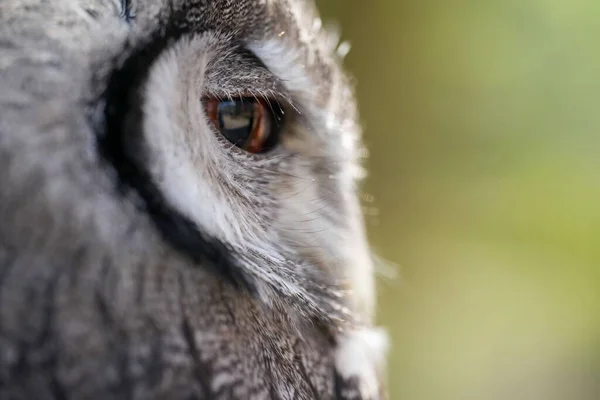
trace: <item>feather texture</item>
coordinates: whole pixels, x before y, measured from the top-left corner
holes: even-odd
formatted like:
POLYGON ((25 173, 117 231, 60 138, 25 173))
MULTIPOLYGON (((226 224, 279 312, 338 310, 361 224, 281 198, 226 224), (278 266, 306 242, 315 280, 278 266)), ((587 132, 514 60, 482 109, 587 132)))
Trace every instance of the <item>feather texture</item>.
POLYGON ((0 4, 0 294, 0 399, 383 399, 381 379, 385 341, 372 324, 374 296, 372 267, 357 197, 360 170, 360 130, 352 86, 342 67, 338 40, 322 27, 313 4, 298 0, 154 0, 145 2, 76 0, 3 0, 0 4), (255 156, 232 146, 210 126, 202 104, 203 96, 235 97, 241 95, 258 97, 287 112, 280 143, 272 152, 255 156))

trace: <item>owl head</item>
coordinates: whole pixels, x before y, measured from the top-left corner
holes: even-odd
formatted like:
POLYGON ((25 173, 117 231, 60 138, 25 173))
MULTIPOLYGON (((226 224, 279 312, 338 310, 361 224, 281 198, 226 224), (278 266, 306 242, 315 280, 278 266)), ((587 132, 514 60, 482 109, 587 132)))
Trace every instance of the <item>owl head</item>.
MULTIPOLYGON (((341 67, 346 48, 334 32, 324 28, 312 2, 293 0, 232 0, 72 1, 7 0, 0 7, 0 266, 0 288, 10 288, 0 294, 0 327, 10 327, 15 335, 42 330, 51 303, 54 318, 65 318, 74 333, 87 321, 107 314, 124 321, 130 307, 162 307, 154 315, 168 315, 168 306, 182 293, 175 288, 185 286, 188 293, 202 290, 201 282, 219 282, 296 321, 318 322, 334 332, 349 332, 371 324, 374 298, 372 268, 357 191, 363 172, 360 162, 364 152, 351 80, 341 67), (168 277, 173 270, 196 279, 191 283, 173 283, 168 277), (103 303, 97 306, 88 295, 101 286, 103 303), (82 311, 87 306, 99 311, 98 316, 82 311), (52 293, 52 302, 45 301, 46 285, 52 293)), ((354 353, 354 339, 343 356, 354 353)))

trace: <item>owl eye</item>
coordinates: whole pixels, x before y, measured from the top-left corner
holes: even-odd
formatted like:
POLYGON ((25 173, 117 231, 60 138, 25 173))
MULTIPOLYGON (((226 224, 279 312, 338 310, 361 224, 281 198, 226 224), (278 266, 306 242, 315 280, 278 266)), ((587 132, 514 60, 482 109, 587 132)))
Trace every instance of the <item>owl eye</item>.
POLYGON ((279 133, 282 122, 283 111, 277 106, 280 112, 275 112, 265 100, 257 100, 256 98, 238 97, 239 98, 225 99, 205 98, 204 103, 207 115, 214 126, 229 142, 242 149, 251 153, 264 153, 275 147, 279 140, 279 133))

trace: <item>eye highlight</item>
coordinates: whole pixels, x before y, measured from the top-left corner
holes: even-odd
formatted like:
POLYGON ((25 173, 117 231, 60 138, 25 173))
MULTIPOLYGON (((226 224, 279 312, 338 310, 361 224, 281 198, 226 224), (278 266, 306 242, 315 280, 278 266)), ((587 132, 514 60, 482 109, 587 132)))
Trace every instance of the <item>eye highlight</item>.
POLYGON ((208 118, 223 137, 236 146, 250 153, 264 153, 274 148, 279 143, 279 135, 283 121, 283 112, 276 102, 270 102, 252 97, 235 97, 230 99, 204 98, 204 105, 208 118), (275 103, 275 107, 270 106, 275 103))

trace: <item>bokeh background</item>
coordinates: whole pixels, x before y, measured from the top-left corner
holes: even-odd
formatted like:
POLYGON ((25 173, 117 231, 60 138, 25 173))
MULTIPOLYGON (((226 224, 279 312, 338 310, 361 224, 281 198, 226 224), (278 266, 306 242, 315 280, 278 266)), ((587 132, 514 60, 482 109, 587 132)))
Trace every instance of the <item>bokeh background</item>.
POLYGON ((353 47, 346 59, 347 69, 355 76, 369 154, 364 200, 371 243, 383 260, 379 268, 379 322, 387 327, 393 340, 388 368, 391 400, 503 399, 520 400, 600 400, 600 0, 323 0, 318 2, 325 21, 337 21, 353 47))

